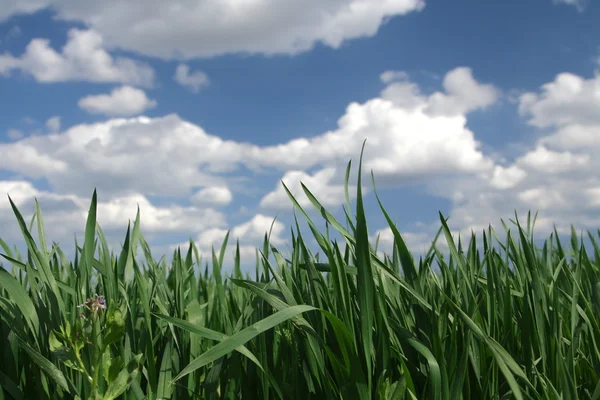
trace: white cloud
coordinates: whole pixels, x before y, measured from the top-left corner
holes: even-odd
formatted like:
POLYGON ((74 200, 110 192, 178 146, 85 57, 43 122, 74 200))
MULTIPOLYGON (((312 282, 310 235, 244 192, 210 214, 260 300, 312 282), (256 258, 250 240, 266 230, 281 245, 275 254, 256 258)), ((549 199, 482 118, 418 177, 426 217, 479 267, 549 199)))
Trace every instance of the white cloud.
POLYGON ((200 127, 184 121, 173 114, 160 118, 139 117, 126 119, 112 119, 102 123, 76 125, 58 134, 28 137, 14 143, 0 145, 0 152, 9 156, 0 158, 0 167, 30 178, 45 177, 52 188, 61 193, 74 193, 87 196, 95 188, 108 195, 138 193, 175 196, 188 195, 193 187, 223 186, 225 180, 217 175, 223 171, 233 170, 238 162, 244 161, 243 145, 206 134, 200 127))
POLYGON ((46 127, 49 131, 54 133, 59 131, 61 126, 61 120, 59 116, 54 116, 50 118, 45 122, 46 127))
POLYGON ((555 173, 566 172, 580 170, 587 168, 591 160, 590 155, 585 153, 577 154, 566 151, 560 152, 548 150, 544 145, 540 145, 520 158, 517 162, 523 165, 538 172, 555 173))
POLYGON ((174 77, 174 80, 182 86, 186 87, 194 93, 198 93, 201 88, 208 86, 209 82, 209 78, 205 73, 201 71, 197 71, 191 72, 189 66, 185 64, 181 64, 177 66, 174 77))
POLYGON ((51 3, 47 0, 0 0, 0 21, 5 20, 14 15, 24 14, 28 14, 36 12, 43 8, 47 7, 51 3))
POLYGON ((380 80, 384 83, 388 84, 394 81, 407 81, 409 77, 407 73, 404 71, 400 71, 388 70, 383 72, 380 76, 380 80))
POLYGON ((569 203, 562 193, 551 188, 543 187, 536 187, 531 189, 527 189, 519 193, 518 194, 519 199, 534 209, 539 209, 543 210, 551 208, 558 208, 568 206, 569 203))
MULTIPOLYGON (((103 192, 98 192, 97 220, 106 233, 114 240, 121 238, 127 227, 127 221, 134 221, 139 205, 142 234, 170 234, 178 232, 202 231, 208 229, 222 229, 227 226, 226 215, 211 208, 201 208, 194 206, 186 207, 175 204, 158 206, 151 203, 146 196, 136 193, 124 196, 117 196, 104 200, 103 192)), ((34 209, 34 196, 40 203, 50 239, 58 241, 71 241, 73 233, 77 233, 80 240, 85 227, 91 192, 84 197, 71 194, 59 194, 36 189, 31 182, 17 180, 0 181, 0 193, 5 197, 8 193, 27 220, 34 209)), ((15 217, 7 200, 0 202, 0 225, 7 226, 14 224, 15 217)), ((2 238, 16 240, 19 235, 18 230, 9 229, 2 232, 2 238)))
MULTIPOLYGON (((24 181, 0 181, 0 193, 10 195, 14 203, 18 206, 22 204, 26 200, 32 198, 39 193, 33 186, 30 182, 24 181)), ((4 201, 0 203, 0 209, 10 209, 10 203, 4 201)))
POLYGON ((272 217, 261 214, 257 214, 250 220, 233 228, 232 235, 235 238, 243 238, 255 241, 262 241, 266 233, 271 233, 270 242, 274 245, 278 245, 284 242, 281 235, 285 229, 284 224, 276 220, 272 217))
POLYGON ((309 50, 318 42, 334 48, 341 46, 344 41, 364 37, 372 37, 389 18, 421 10, 425 7, 425 0, 339 0, 333 1, 311 0, 289 0, 284 3, 278 0, 229 1, 225 0, 214 1, 204 0, 189 1, 177 0, 167 2, 154 0, 132 0, 128 1, 108 0, 100 2, 89 0, 48 0, 44 1, 24 0, 18 3, 14 0, 5 0, 1 3, 0 20, 20 12, 29 13, 50 5, 59 19, 81 22, 100 32, 110 46, 157 57, 187 59, 198 57, 207 57, 236 52, 272 54, 294 54, 309 50))
MULTIPOLYGON (((481 152, 473 133, 466 127, 466 115, 442 116, 429 115, 426 111, 433 97, 419 94, 417 85, 395 82, 383 91, 381 96, 362 103, 351 103, 339 121, 336 129, 311 138, 300 138, 277 145, 264 147, 231 141, 225 141, 174 115, 157 118, 114 119, 102 123, 76 125, 57 135, 26 138, 14 144, 5 144, 5 149, 20 160, 16 166, 6 161, 7 169, 31 178, 42 174, 56 191, 72 193, 89 193, 93 187, 116 194, 136 192, 151 195, 168 194, 174 196, 189 195, 192 189, 226 185, 226 179, 220 174, 235 172, 241 165, 250 168, 269 168, 282 171, 296 193, 299 180, 304 180, 318 198, 331 205, 343 202, 343 177, 348 159, 358 157, 364 139, 368 138, 363 165, 366 174, 374 168, 380 186, 405 184, 433 177, 464 173, 468 174, 493 173, 494 162, 481 152), (401 84, 414 86, 412 92, 394 90, 401 84), (46 167, 40 170, 42 161, 46 167)), ((272 194, 267 194, 260 203, 265 207, 291 206, 290 201, 280 201, 284 195, 279 184, 272 194)), ((298 201, 305 202, 304 196, 301 192, 298 201)), ((445 94, 451 100, 453 94, 445 94)))
POLYGON ((471 69, 467 67, 457 67, 446 74, 443 81, 444 92, 436 92, 428 96, 422 94, 419 87, 408 79, 408 75, 402 71, 386 71, 379 77, 385 82, 392 83, 382 92, 382 97, 393 101, 396 106, 412 110, 419 109, 432 116, 446 116, 450 117, 464 115, 477 110, 483 110, 496 103, 501 95, 500 90, 490 84, 479 83, 474 77, 471 69))
POLYGON ((197 231, 216 226, 226 226, 225 214, 209 208, 185 207, 174 204, 167 206, 156 206, 150 203, 145 196, 138 194, 133 194, 128 196, 116 197, 104 202, 99 202, 98 213, 101 217, 101 226, 114 227, 122 227, 127 220, 134 219, 138 204, 140 208, 140 224, 143 231, 152 232, 168 232, 177 231, 184 232, 193 230, 197 231))
MULTIPOLYGON (((254 261, 257 248, 262 248, 262 246, 265 234, 269 235, 269 243, 278 247, 285 245, 286 241, 282 236, 286 228, 284 224, 272 217, 261 214, 257 214, 249 220, 230 229, 230 235, 228 241, 228 254, 232 257, 235 253, 236 240, 240 240, 240 258, 243 263, 250 264, 254 261)), ((227 233, 228 229, 216 228, 203 230, 193 241, 198 247, 199 252, 205 261, 211 262, 212 252, 212 248, 214 248, 217 255, 227 233)), ((187 248, 188 242, 182 242, 168 246, 171 251, 178 247, 187 248)))
POLYGON ((64 173, 69 169, 69 165, 65 162, 49 155, 42 148, 38 148, 28 145, 27 142, 39 140, 41 137, 36 136, 23 139, 14 143, 0 143, 0 153, 4 155, 0 159, 0 169, 11 171, 21 174, 34 179, 50 176, 56 174, 64 173))
POLYGON ((104 42, 101 35, 93 30, 83 30, 72 28, 68 33, 68 41, 60 53, 51 48, 49 39, 34 38, 27 46, 23 55, 19 57, 15 57, 8 53, 0 54, 0 75, 8 75, 11 71, 16 69, 31 75, 39 82, 55 82, 78 81, 126 83, 143 86, 152 86, 155 78, 154 71, 149 65, 123 57, 113 58, 104 48, 104 42))
MULTIPOLYGON (((324 206, 334 206, 339 205, 344 196, 344 186, 339 183, 332 182, 336 175, 336 168, 325 168, 312 175, 299 171, 294 170, 286 172, 282 180, 302 207, 311 207, 311 203, 308 197, 305 195, 300 183, 302 182, 317 198, 324 206)), ((292 208, 293 204, 290 199, 283 186, 279 181, 275 189, 263 197, 260 202, 260 206, 266 208, 286 210, 292 208)), ((354 193, 356 193, 356 185, 349 185, 349 190, 352 194, 350 198, 354 198, 354 193)))
POLYGON ((498 189, 508 189, 513 187, 519 184, 528 175, 525 171, 517 166, 511 166, 507 168, 499 165, 495 167, 492 178, 489 183, 494 187, 498 189))
MULTIPOLYGON (((240 241, 240 254, 243 265, 251 265, 254 261, 256 248, 262 246, 264 235, 268 233, 273 223, 270 240, 273 245, 283 246, 286 242, 282 235, 285 230, 285 224, 269 216, 258 214, 243 223, 229 227, 225 214, 210 208, 204 208, 195 206, 185 207, 175 204, 159 206, 150 202, 147 197, 140 194, 113 197, 106 200, 100 191, 98 197, 97 219, 105 234, 108 244, 117 250, 123 240, 128 221, 133 222, 139 205, 141 221, 140 225, 143 236, 150 242, 154 257, 159 257, 166 252, 172 252, 178 245, 187 250, 188 242, 178 243, 174 245, 164 244, 165 239, 177 234, 187 234, 194 232, 194 240, 204 261, 211 263, 211 246, 219 251, 227 230, 231 230, 226 268, 230 267, 235 248, 236 239, 240 241)), ((70 194, 59 194, 37 189, 29 182, 20 180, 4 181, 0 180, 0 195, 6 196, 8 193, 27 221, 35 210, 34 197, 39 200, 43 213, 48 243, 58 242, 70 258, 74 233, 81 246, 89 204, 89 195, 82 197, 70 194)), ((5 227, 1 235, 10 245, 22 243, 22 238, 8 200, 0 204, 0 225, 5 227)))
MULTIPOLYGON (((301 138, 282 144, 254 150, 257 161, 262 154, 262 163, 290 171, 283 177, 290 182, 302 205, 308 203, 297 181, 304 180, 318 198, 330 205, 339 204, 343 201, 343 176, 348 158, 356 158, 359 153, 363 140, 368 137, 363 162, 364 169, 367 173, 373 168, 379 185, 398 185, 434 177, 461 173, 470 174, 493 173, 495 163, 478 149, 479 145, 471 131, 466 128, 466 118, 464 114, 485 104, 491 104, 492 98, 489 94, 496 91, 492 86, 474 81, 469 69, 459 68, 449 72, 446 76, 448 93, 435 93, 429 96, 422 95, 417 85, 408 81, 394 82, 383 90, 381 97, 369 100, 363 104, 352 103, 347 107, 345 115, 339 119, 337 129, 309 139, 301 138), (463 114, 443 115, 433 115, 428 112, 430 108, 439 104, 440 98, 463 114), (317 165, 325 166, 312 177, 301 170, 311 168, 317 165), (457 75, 466 86, 466 90, 454 87, 457 75)), ((278 186, 274 191, 264 196, 260 204, 264 207, 290 207, 290 203, 281 201, 287 197, 282 187, 278 186)))
POLYGON ((600 184, 599 186, 587 189, 585 192, 586 196, 588 199, 588 206, 594 208, 600 208, 600 184))
POLYGON ((499 90, 490 84, 481 84, 474 79, 471 69, 466 67, 459 67, 449 72, 445 77, 443 82, 443 86, 446 91, 446 94, 436 93, 430 97, 428 111, 437 115, 458 115, 463 114, 480 109, 485 109, 497 101, 500 94, 499 90))
POLYGON ((233 196, 230 190, 225 186, 214 186, 202 189, 198 191, 193 195, 191 199, 193 203, 200 204, 207 204, 217 206, 225 206, 231 203, 233 196))
POLYGON ((501 216, 506 220, 512 217, 515 209, 522 220, 526 217, 527 211, 540 212, 536 226, 539 234, 549 234, 555 223, 559 232, 569 232, 571 223, 581 229, 595 229, 600 223, 596 191, 599 185, 597 172, 600 168, 600 159, 596 156, 600 151, 600 141, 597 136, 600 131, 600 74, 588 79, 569 73, 561 73, 553 81, 541 86, 540 91, 522 94, 520 98, 520 113, 527 118, 529 124, 540 129, 538 142, 504 170, 523 171, 524 175, 512 185, 496 185, 489 175, 483 174, 474 178, 460 178, 453 181, 440 183, 435 193, 448 197, 452 202, 451 221, 454 226, 484 228, 486 223, 493 223, 502 230, 498 220, 501 216))
MULTIPOLYGON (((562 74, 536 92, 522 94, 519 109, 532 126, 543 128, 536 143, 509 163, 499 163, 480 149, 474 133, 467 128, 467 113, 491 103, 493 87, 475 81, 469 70, 463 68, 447 73, 444 93, 423 94, 417 85, 408 81, 392 81, 379 96, 362 103, 350 103, 335 129, 310 138, 300 138, 272 146, 262 146, 224 140, 174 115, 157 118, 112 119, 101 123, 78 125, 54 134, 25 138, 13 143, 0 143, 0 153, 9 155, 0 159, 0 168, 27 178, 44 178, 53 190, 71 196, 60 201, 71 204, 88 197, 94 186, 107 198, 102 204, 102 212, 110 225, 122 224, 123 218, 132 218, 139 202, 150 215, 143 215, 154 232, 192 230, 204 244, 204 250, 211 250, 208 244, 223 238, 228 226, 222 214, 201 207, 231 204, 230 175, 240 167, 281 170, 285 182, 303 205, 309 205, 298 185, 301 180, 328 207, 344 202, 343 177, 348 158, 354 158, 354 167, 363 141, 368 138, 363 164, 365 175, 373 168, 378 187, 423 182, 437 195, 449 199, 452 205, 450 224, 464 231, 485 229, 490 222, 499 228, 498 218, 511 218, 515 208, 521 217, 529 209, 542 211, 537 227, 550 231, 554 221, 565 229, 571 222, 582 228, 599 225, 600 182, 595 174, 600 168, 596 155, 600 149, 597 134, 600 130, 600 115, 596 96, 599 77, 585 79, 574 75, 562 74), (191 199, 193 207, 155 205, 146 200, 154 195, 191 199), (453 114, 431 113, 432 106, 452 110, 453 114), (452 86, 455 79, 466 84, 466 89, 452 86), (199 225, 200 218, 210 221, 199 225)), ((259 241, 273 218, 262 215, 233 228, 236 236, 259 241)), ((278 184, 259 201, 263 208, 278 209, 291 204, 278 184)), ((431 232, 412 231, 415 247, 428 243, 431 232)), ((69 211, 60 215, 81 221, 82 215, 69 211)), ((79 207, 85 212, 87 201, 79 207)), ((242 251, 253 252, 253 246, 242 251)))
POLYGON ((526 93, 521 96, 519 110, 523 116, 530 116, 529 124, 538 128, 557 127, 567 127, 577 125, 586 125, 595 124, 599 122, 598 110, 600 106, 600 98, 598 94, 600 90, 600 73, 591 79, 586 79, 571 73, 561 73, 556 76, 555 80, 542 86, 541 93, 526 93))
MULTIPOLYGON (((226 226, 225 214, 209 208, 185 207, 175 204, 167 206, 155 206, 144 195, 136 194, 112 197, 108 200, 103 200, 102 193, 99 193, 98 206, 98 220, 102 227, 108 229, 121 229, 126 228, 127 221, 135 218, 138 206, 140 207, 141 226, 144 232, 172 232, 204 229, 208 227, 219 227, 226 226)), ((0 181, 0 193, 9 195, 18 207, 26 207, 32 204, 34 197, 38 198, 44 211, 44 203, 56 212, 57 208, 55 201, 65 202, 60 207, 62 211, 74 215, 66 224, 73 222, 69 227, 71 231, 83 228, 87 217, 91 193, 84 197, 71 194, 58 194, 36 189, 31 182, 15 180, 11 181, 0 181)), ((2 201, 0 205, 0 209, 11 210, 8 201, 2 201)))
POLYGON ((110 116, 131 116, 140 114, 144 111, 156 107, 157 102, 148 98, 144 91, 130 86, 124 86, 113 89, 109 94, 93 95, 87 96, 79 100, 78 106, 90 113, 97 114, 104 114, 110 116))

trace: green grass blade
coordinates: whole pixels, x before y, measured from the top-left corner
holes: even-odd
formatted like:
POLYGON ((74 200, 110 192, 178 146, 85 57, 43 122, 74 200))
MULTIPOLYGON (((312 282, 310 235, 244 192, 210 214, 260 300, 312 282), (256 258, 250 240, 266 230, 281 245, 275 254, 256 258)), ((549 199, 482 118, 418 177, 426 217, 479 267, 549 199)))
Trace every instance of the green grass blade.
POLYGON ((278 312, 260 321, 224 340, 191 362, 174 378, 174 382, 194 371, 219 358, 233 351, 238 347, 245 344, 250 340, 264 332, 271 329, 279 324, 307 311, 316 310, 316 308, 311 306, 301 305, 299 306, 293 306, 278 312))

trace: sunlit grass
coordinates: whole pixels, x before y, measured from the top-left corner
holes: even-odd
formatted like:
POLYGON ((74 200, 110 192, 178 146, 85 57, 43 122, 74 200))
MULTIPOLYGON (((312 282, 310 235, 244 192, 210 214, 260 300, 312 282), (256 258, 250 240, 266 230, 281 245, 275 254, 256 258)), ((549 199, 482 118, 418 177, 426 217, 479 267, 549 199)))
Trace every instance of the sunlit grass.
POLYGON ((97 196, 93 194, 82 245, 71 262, 56 244, 48 249, 39 204, 29 227, 11 200, 28 252, 23 257, 0 240, 5 261, 13 267, 11 273, 0 267, 0 399, 242 399, 559 399, 600 399, 600 265, 599 232, 587 234, 594 254, 590 254, 574 230, 568 249, 554 232, 541 248, 535 247, 531 215, 523 227, 517 219, 501 243, 491 228, 482 233, 483 246, 477 247, 475 236, 467 243, 455 242, 441 213, 440 240, 447 241, 450 256, 445 256, 435 245, 419 260, 414 259, 384 207, 380 207, 395 237, 392 254, 381 257, 369 242, 359 168, 356 207, 352 212, 347 189, 344 223, 338 222, 304 186, 305 193, 328 224, 323 234, 288 190, 289 197, 307 223, 322 252, 318 262, 309 250, 296 219, 289 260, 270 245, 267 234, 253 276, 242 272, 238 246, 232 273, 227 276, 222 272, 228 239, 212 254, 211 269, 201 261, 197 247, 192 241, 186 251, 175 250, 168 268, 164 258, 156 261, 141 233, 139 213, 127 232, 120 254, 112 254, 96 218, 97 196), (340 242, 330 239, 329 228, 341 234, 340 242), (138 248, 146 256, 143 264, 137 261, 138 248))

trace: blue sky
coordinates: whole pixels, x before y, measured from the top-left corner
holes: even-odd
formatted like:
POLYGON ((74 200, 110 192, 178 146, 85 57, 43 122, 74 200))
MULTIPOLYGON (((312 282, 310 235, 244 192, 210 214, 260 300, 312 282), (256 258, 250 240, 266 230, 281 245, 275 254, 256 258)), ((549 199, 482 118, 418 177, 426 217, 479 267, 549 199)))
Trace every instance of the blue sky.
MULTIPOLYGON (((99 221, 115 245, 140 204, 143 230, 159 254, 192 237, 204 252, 219 244, 228 228, 240 239, 249 257, 276 215, 275 243, 285 247, 293 212, 279 182, 283 179, 306 204, 298 185, 301 180, 338 216, 342 216, 344 168, 351 158, 355 166, 365 138, 365 168, 373 170, 382 201, 415 252, 428 245, 439 225, 436 212, 443 211, 454 231, 478 230, 519 213, 539 211, 538 232, 543 236, 556 226, 567 231, 571 223, 581 230, 600 227, 600 182, 597 155, 600 145, 600 2, 569 0, 502 1, 340 0, 220 2, 174 0, 166 3, 71 0, 0 0, 0 194, 8 193, 27 214, 38 197, 45 214, 50 238, 70 246, 73 233, 81 232, 93 187, 99 188, 99 221)), ((371 192, 366 197, 370 235, 381 234, 383 249, 391 247, 391 237, 371 192)), ((10 243, 19 243, 18 231, 7 200, 0 203, 1 236, 10 243)))

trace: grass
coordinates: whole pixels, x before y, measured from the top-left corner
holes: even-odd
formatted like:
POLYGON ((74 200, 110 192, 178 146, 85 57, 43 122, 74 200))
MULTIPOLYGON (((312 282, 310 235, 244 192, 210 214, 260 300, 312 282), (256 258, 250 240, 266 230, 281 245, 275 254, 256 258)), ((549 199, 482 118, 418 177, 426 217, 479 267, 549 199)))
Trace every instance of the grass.
POLYGON ((121 252, 112 255, 96 218, 96 191, 91 200, 83 244, 70 262, 57 244, 48 249, 39 204, 29 227, 11 200, 27 249, 25 258, 0 240, 4 259, 12 265, 12 273, 0 267, 0 360, 0 399, 414 399, 600 399, 600 249, 597 244, 600 233, 588 234, 594 254, 590 254, 574 231, 567 249, 554 232, 540 249, 535 244, 530 214, 524 227, 517 219, 512 231, 505 224, 506 240, 500 241, 491 227, 482 233, 483 245, 478 248, 474 235, 468 243, 455 242, 441 213, 439 235, 447 240, 449 255, 438 251, 435 240, 429 252, 416 261, 384 208, 380 206, 396 238, 392 254, 381 257, 370 243, 362 200, 360 167, 354 219, 346 188, 346 222, 337 222, 304 185, 303 190, 328 224, 323 234, 288 191, 292 202, 305 219, 326 260, 319 260, 309 251, 296 218, 290 258, 285 257, 265 239, 252 277, 241 272, 238 248, 232 272, 226 279, 222 271, 228 238, 212 255, 211 268, 204 265, 193 242, 186 251, 176 250, 168 265, 164 258, 156 262, 141 233, 139 211, 133 227, 129 225, 121 252), (341 234, 340 244, 329 236, 330 227, 341 234), (137 262, 138 248, 146 260, 137 262))

